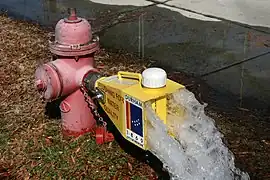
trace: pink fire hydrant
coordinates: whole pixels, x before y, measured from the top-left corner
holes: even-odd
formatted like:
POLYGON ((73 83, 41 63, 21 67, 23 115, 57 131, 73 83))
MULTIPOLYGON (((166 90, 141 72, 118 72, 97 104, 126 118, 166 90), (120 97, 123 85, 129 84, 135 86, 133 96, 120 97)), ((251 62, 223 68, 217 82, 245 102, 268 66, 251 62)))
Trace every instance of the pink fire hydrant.
POLYGON ((55 40, 50 43, 50 50, 53 54, 57 55, 57 59, 46 64, 44 64, 38 67, 35 74, 36 87, 39 92, 46 101, 52 101, 64 96, 64 100, 60 104, 62 123, 62 131, 64 135, 73 136, 78 136, 90 131, 95 127, 96 122, 90 109, 80 88, 84 76, 91 71, 97 71, 94 67, 94 54, 99 48, 99 39, 92 36, 91 27, 88 21, 83 18, 77 17, 75 9, 69 9, 70 17, 62 19, 57 23, 55 30, 55 40))

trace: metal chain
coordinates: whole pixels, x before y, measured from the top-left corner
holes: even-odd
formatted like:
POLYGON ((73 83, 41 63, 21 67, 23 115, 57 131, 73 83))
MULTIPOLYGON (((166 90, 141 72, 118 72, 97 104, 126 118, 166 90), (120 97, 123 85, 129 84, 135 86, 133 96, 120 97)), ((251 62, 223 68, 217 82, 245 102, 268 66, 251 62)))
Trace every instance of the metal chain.
POLYGON ((87 92, 87 91, 83 85, 82 84, 81 88, 80 88, 84 96, 86 103, 87 101, 88 106, 94 115, 94 117, 95 115, 97 119, 105 128, 107 124, 103 119, 103 116, 102 118, 100 114, 99 114, 95 104, 92 101, 87 92))

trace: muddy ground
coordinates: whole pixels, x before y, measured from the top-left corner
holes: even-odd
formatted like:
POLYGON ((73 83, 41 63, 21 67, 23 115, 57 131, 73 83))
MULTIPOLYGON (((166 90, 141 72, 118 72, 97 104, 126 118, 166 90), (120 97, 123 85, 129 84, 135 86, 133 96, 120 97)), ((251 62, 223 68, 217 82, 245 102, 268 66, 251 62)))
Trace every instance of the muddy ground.
MULTIPOLYGON (((59 179, 64 178, 85 179, 155 179, 157 174, 146 164, 138 161, 126 153, 115 143, 105 144, 98 147, 90 133, 77 139, 64 139, 60 132, 58 119, 50 119, 45 114, 45 104, 41 102, 33 84, 35 69, 39 64, 50 60, 51 56, 48 50, 48 31, 42 29, 38 26, 29 23, 16 21, 4 16, 0 16, 0 81, 1 85, 0 90, 1 94, 0 99, 0 179, 59 179)), ((259 112, 245 109, 225 111, 210 104, 206 110, 209 115, 215 119, 218 127, 224 133, 226 142, 235 155, 237 166, 249 173, 252 179, 270 179, 270 123, 270 117, 259 112)), ((103 49, 96 57, 97 65, 102 66, 106 75, 114 74, 120 70, 140 72, 147 67, 151 67, 151 62, 140 61, 133 55, 121 52, 111 53, 103 49)), ((200 100, 206 102, 211 99, 211 91, 204 82, 182 73, 169 73, 169 77, 187 86, 196 96, 200 100)))

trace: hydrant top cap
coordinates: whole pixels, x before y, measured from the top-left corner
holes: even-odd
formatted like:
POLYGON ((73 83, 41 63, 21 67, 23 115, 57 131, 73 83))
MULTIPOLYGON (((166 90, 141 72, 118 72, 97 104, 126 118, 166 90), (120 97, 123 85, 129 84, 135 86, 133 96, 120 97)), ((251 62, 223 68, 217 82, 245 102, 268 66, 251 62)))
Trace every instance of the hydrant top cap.
POLYGON ((64 18, 65 22, 70 23, 76 23, 81 21, 81 18, 77 17, 76 10, 76 8, 69 8, 68 11, 69 17, 68 18, 64 18))
POLYGON ((68 12, 69 10, 69 15, 68 19, 71 20, 77 20, 76 9, 74 8, 69 8, 68 12))

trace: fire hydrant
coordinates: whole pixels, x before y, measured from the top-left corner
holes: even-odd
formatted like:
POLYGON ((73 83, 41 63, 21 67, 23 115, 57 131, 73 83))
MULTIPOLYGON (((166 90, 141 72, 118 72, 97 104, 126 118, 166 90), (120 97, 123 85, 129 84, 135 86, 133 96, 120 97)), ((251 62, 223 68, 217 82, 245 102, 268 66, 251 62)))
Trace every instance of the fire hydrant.
POLYGON ((94 65, 94 55, 99 49, 99 39, 92 36, 91 27, 88 21, 83 18, 77 17, 75 9, 71 8, 69 11, 69 17, 62 19, 56 24, 55 31, 55 39, 49 43, 51 53, 56 55, 57 59, 49 62, 38 67, 35 73, 36 87, 44 100, 48 101, 52 101, 60 98, 64 98, 60 105, 62 124, 62 131, 64 135, 73 136, 78 136, 90 131, 95 127, 96 121, 89 107, 89 101, 93 101, 89 97, 85 101, 85 95, 81 90, 81 86, 83 77, 90 72, 95 72, 97 71, 94 65))

